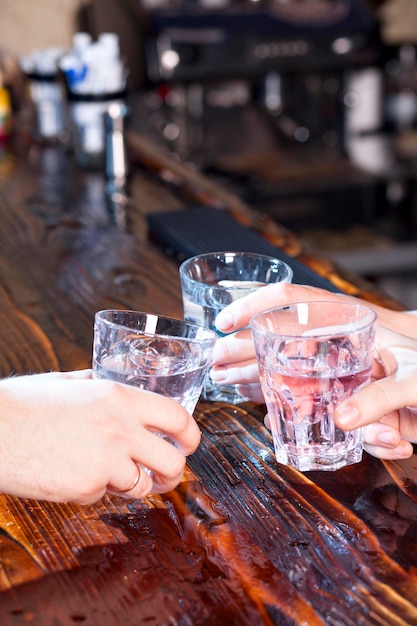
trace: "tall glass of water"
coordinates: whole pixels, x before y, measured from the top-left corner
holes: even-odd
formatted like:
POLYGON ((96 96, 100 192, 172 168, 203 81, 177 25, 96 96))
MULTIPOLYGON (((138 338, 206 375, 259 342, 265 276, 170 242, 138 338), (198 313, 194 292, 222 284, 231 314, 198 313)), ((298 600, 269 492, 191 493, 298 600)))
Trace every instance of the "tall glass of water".
POLYGON ((105 378, 171 397, 180 403, 189 413, 193 412, 199 398, 211 358, 217 335, 212 331, 190 322, 149 313, 127 310, 103 310, 95 314, 93 353, 93 376, 97 378, 105 378))
MULTIPOLYGON (((182 290, 184 316, 187 320, 215 330, 215 319, 219 312, 233 301, 246 295, 261 287, 271 283, 284 282, 288 283, 292 281, 293 272, 290 266, 281 260, 261 254, 242 252, 214 252, 195 256, 183 262, 179 268, 182 290)), ((239 392, 235 385, 223 385, 213 382, 208 375, 203 388, 202 397, 207 400, 222 401, 234 404, 238 404, 247 400, 239 392)))

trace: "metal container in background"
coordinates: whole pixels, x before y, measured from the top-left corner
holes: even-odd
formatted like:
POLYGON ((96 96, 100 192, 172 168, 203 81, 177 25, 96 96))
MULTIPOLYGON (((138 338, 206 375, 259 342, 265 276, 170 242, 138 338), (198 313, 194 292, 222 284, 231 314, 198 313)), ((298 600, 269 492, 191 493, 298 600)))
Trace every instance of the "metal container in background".
POLYGON ((29 94, 35 110, 35 134, 37 138, 50 140, 59 139, 62 134, 65 130, 65 99, 63 85, 56 74, 29 74, 27 77, 29 85, 29 94))
POLYGON ((69 92, 68 97, 69 123, 75 158, 78 164, 83 167, 104 170, 106 159, 106 133, 104 123, 104 116, 112 106, 121 107, 125 106, 125 92, 98 94, 76 94, 69 92))
POLYGON ((126 182, 127 172, 127 164, 124 134, 124 126, 125 120, 128 110, 125 103, 113 102, 110 105, 104 115, 105 141, 105 172, 107 181, 119 189, 123 188, 126 182))

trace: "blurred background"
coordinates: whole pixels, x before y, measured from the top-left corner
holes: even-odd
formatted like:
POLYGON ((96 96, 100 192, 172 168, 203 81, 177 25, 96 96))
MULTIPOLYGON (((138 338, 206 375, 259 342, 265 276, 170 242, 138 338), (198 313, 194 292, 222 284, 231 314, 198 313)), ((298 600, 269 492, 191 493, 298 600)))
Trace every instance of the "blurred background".
POLYGON ((2 82, 12 95, 12 108, 17 111, 27 96, 20 72, 22 57, 38 50, 52 48, 68 52, 74 45, 74 33, 87 32, 95 39, 103 33, 116 33, 127 74, 129 113, 126 123, 168 152, 225 185, 251 205, 295 232, 312 250, 329 256, 352 272, 368 278, 409 308, 417 308, 417 0, 94 0, 1 0, 0 42, 2 82))

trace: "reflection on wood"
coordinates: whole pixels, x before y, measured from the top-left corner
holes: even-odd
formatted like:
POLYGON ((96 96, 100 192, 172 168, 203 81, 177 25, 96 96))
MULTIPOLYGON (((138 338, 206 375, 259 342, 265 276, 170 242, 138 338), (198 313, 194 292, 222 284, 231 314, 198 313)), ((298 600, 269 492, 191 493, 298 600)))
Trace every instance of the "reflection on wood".
POLYGON ((415 455, 410 458, 397 461, 389 461, 385 462, 386 469, 400 489, 417 504, 417 463, 415 455))
MULTIPOLYGON (((183 480, 175 491, 136 502, 107 496, 94 506, 61 505, 0 495, 0 626, 24 625, 56 626, 83 623, 93 626, 294 626, 368 626, 417 625, 416 538, 417 505, 407 480, 417 475, 413 462, 399 468, 365 456, 363 463, 337 471, 302 474, 276 463, 270 435, 263 425, 264 407, 247 404, 239 407, 200 402, 195 413, 203 436, 200 448, 189 460, 183 480)), ((94 312, 99 309, 119 307, 183 316, 177 266, 146 242, 145 212, 180 206, 185 202, 175 187, 163 186, 142 163, 131 183, 136 195, 127 208, 127 229, 121 228, 105 204, 103 179, 94 172, 78 172, 57 148, 21 155, 0 182, 0 375, 90 367, 94 312)), ((274 234, 246 208, 239 216, 251 226, 274 234)), ((320 272, 344 283, 332 266, 320 261, 320 272)), ((190 190, 201 184, 191 176, 188 180, 190 190)), ((209 185, 210 201, 217 192, 209 185)), ((362 293, 353 282, 352 292, 362 293)), ((230 211, 239 208, 231 201, 230 211)))

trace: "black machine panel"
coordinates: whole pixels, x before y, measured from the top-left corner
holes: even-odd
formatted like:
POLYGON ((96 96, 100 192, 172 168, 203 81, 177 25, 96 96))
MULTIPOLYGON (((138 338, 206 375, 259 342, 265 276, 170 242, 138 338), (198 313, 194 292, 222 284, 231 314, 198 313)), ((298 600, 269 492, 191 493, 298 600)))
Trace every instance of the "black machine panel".
POLYGON ((316 0, 305 2, 301 0, 285 3, 276 0, 267 4, 244 2, 231 4, 221 10, 208 10, 197 4, 185 3, 174 8, 153 10, 149 12, 150 33, 146 42, 147 69, 150 79, 155 82, 192 81, 233 77, 252 78, 260 77, 271 71, 288 72, 370 65, 377 62, 380 53, 378 25, 368 4, 363 0, 316 0))

